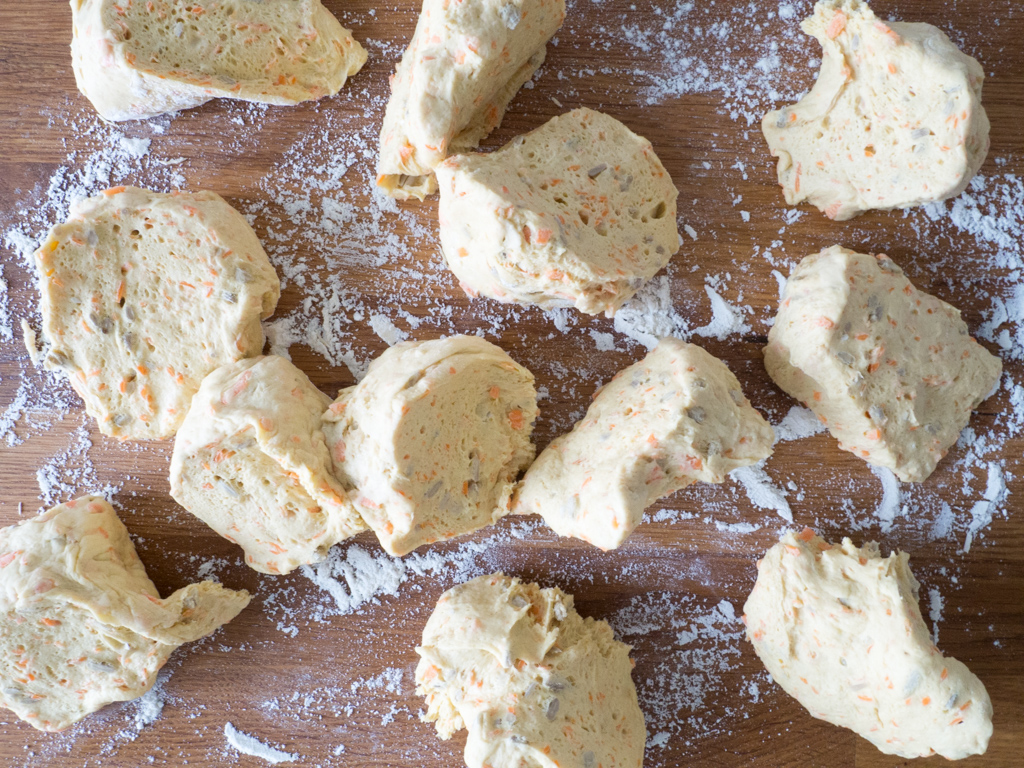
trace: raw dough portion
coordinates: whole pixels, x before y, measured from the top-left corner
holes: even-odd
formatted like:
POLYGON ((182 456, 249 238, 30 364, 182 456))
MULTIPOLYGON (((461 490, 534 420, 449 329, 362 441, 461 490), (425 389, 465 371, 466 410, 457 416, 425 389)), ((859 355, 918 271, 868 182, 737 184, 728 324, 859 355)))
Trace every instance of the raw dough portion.
POLYGON ((424 0, 416 31, 391 80, 391 94, 382 126, 377 184, 388 194, 398 199, 423 198, 436 190, 433 169, 451 153, 472 149, 499 124, 510 101, 544 61, 546 45, 565 19, 565 0, 424 0))
POLYGON ((368 58, 365 50, 318 0, 156 0, 119 3, 115 0, 71 0, 73 15, 72 63, 78 87, 104 118, 115 121, 147 118, 194 107, 218 97, 282 105, 289 105, 336 94, 349 76, 356 74, 368 58))
POLYGON ((247 564, 262 573, 285 574, 304 564, 322 560, 332 545, 366 529, 331 470, 331 461, 320 418, 331 401, 300 370, 283 358, 274 355, 239 361, 216 370, 202 382, 175 442, 171 466, 171 496, 218 533, 244 548, 247 564))
POLYGON ((882 559, 876 542, 857 549, 847 537, 840 546, 829 545, 807 528, 798 536, 790 532, 759 561, 757 582, 744 607, 748 638, 773 678, 815 717, 854 730, 883 752, 909 758, 938 754, 953 760, 985 752, 992 731, 990 699, 981 681, 961 662, 943 655, 932 643, 919 609, 919 585, 909 567, 909 555, 899 552, 882 559))
POLYGON ((520 766, 637 767, 642 766, 646 732, 631 674, 630 647, 615 640, 608 623, 578 616, 571 596, 554 587, 546 589, 495 573, 457 586, 442 595, 425 628, 416 671, 417 693, 426 698, 425 722, 435 722, 438 735, 445 740, 464 727, 469 731, 464 756, 469 768, 516 768, 520 766))
POLYGON ((905 208, 957 196, 981 167, 989 147, 989 121, 981 104, 983 69, 976 60, 960 51, 942 31, 929 24, 879 21, 866 3, 856 0, 823 0, 816 5, 814 15, 801 23, 802 30, 818 39, 824 49, 820 74, 810 93, 797 104, 766 114, 761 125, 773 155, 779 157, 778 177, 789 205, 808 201, 834 220, 847 220, 867 210, 905 208))
POLYGON ((508 503, 515 480, 534 458, 535 450, 530 438, 538 410, 533 375, 494 345, 471 335, 394 345, 370 365, 366 377, 356 386, 342 391, 325 416, 324 428, 337 474, 359 512, 389 553, 401 556, 426 543, 446 539, 490 525, 508 513, 508 503))
POLYGON ((72 205, 69 221, 54 227, 36 254, 40 289, 43 339, 51 346, 43 362, 48 369, 63 369, 103 433, 123 439, 161 439, 175 434, 202 379, 217 366, 261 352, 265 339, 259 319, 272 315, 280 294, 279 280, 259 241, 244 217, 213 192, 163 194, 130 187, 118 187, 72 205))
POLYGON ((470 296, 481 294, 502 301, 551 307, 574 306, 584 313, 612 315, 644 282, 665 267, 680 245, 676 219, 677 190, 650 143, 610 116, 583 107, 558 117, 490 154, 454 155, 436 169, 440 192, 439 213, 441 242, 446 261, 470 296))
POLYGON ((769 375, 784 390, 810 408, 840 442, 840 446, 871 463, 891 469, 902 481, 922 481, 928 477, 970 419, 971 411, 987 398, 1000 379, 1001 362, 971 338, 958 310, 913 286, 898 267, 886 255, 869 256, 835 246, 801 260, 788 279, 763 357, 769 375))
POLYGON ((190 584, 163 600, 149 579, 124 526, 109 503, 97 496, 87 496, 59 505, 34 518, 0 530, 0 704, 39 730, 60 731, 109 703, 137 698, 153 687, 157 673, 177 646, 202 638, 233 619, 249 602, 248 592, 227 589, 211 580, 190 584))
POLYGON ((641 521, 644 509, 656 500, 698 481, 720 483, 735 468, 755 464, 771 454, 775 434, 770 426, 744 397, 738 382, 725 364, 697 346, 667 337, 641 361, 621 371, 597 393, 583 420, 568 434, 555 439, 528 470, 516 493, 512 511, 524 514, 540 514, 559 535, 577 537, 608 551, 620 546, 641 521))

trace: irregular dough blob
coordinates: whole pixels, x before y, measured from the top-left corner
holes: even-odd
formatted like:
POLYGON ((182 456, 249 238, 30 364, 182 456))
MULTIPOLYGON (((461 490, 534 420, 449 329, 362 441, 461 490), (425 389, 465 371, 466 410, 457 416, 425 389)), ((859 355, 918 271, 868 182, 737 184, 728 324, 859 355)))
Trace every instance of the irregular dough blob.
POLYGON ((597 392, 585 416, 569 434, 556 438, 529 468, 514 497, 513 513, 540 514, 559 535, 580 538, 606 551, 620 546, 641 521, 645 508, 658 499, 698 481, 720 483, 734 469, 756 463, 772 454, 774 431, 744 397, 738 381, 725 364, 697 346, 666 337, 643 360, 623 370, 597 392))
POLYGON ((436 169, 440 191, 439 234, 446 262, 470 296, 483 295, 502 301, 551 307, 574 306, 583 313, 612 315, 643 283, 665 267, 680 245, 676 219, 677 190, 650 143, 610 116, 584 108, 556 117, 531 133, 518 137, 494 153, 452 156, 436 169))
POLYGON ((174 436, 202 379, 217 366, 260 353, 265 342, 260 320, 274 313, 281 285, 257 237, 242 215, 214 192, 161 194, 131 187, 117 187, 72 205, 68 222, 55 226, 35 255, 40 289, 43 339, 51 346, 43 362, 48 369, 63 369, 103 433, 123 439, 158 439, 174 436))
POLYGON ((456 336, 444 339, 397 344, 370 364, 366 377, 357 385, 341 392, 326 414, 324 427, 336 473, 359 512, 389 553, 401 556, 426 543, 443 540, 490 525, 508 513, 508 503, 515 480, 536 455, 531 436, 538 410, 533 375, 494 345, 473 336, 456 336))
POLYGON ((71 0, 73 15, 72 63, 78 87, 105 119, 117 121, 146 118, 195 107, 220 97, 287 106, 336 94, 349 76, 356 74, 368 58, 365 50, 318 0, 208 0, 200 4, 191 0, 159 0, 119 2, 115 0, 71 0))
POLYGON ((469 768, 517 768, 521 766, 636 767, 642 766, 646 732, 631 674, 630 647, 616 640, 607 622, 580 617, 573 605, 573 597, 556 588, 545 589, 496 573, 461 584, 443 594, 425 627, 416 674, 417 693, 426 698, 425 722, 435 722, 438 735, 445 740, 464 727, 468 732, 464 758, 469 768))
POLYGON ((437 190, 433 169, 451 153, 472 149, 500 123, 508 104, 544 61, 546 44, 565 20, 565 0, 425 0, 414 35, 391 80, 391 93, 381 130, 377 185, 396 199, 423 198, 437 190))
POLYGON ((60 731, 109 703, 137 698, 153 687, 158 671, 178 646, 202 638, 233 619, 249 602, 248 592, 227 589, 211 580, 190 584, 163 600, 149 578, 124 525, 108 502, 96 496, 86 496, 55 507, 34 518, 0 530, 0 704, 39 730, 60 731))
POLYGON ((909 567, 909 555, 899 552, 882 559, 877 543, 871 542, 859 549, 846 537, 840 546, 829 545, 807 528, 798 536, 790 532, 759 561, 757 581, 744 607, 748 638, 774 680, 813 716, 855 731, 883 752, 909 758, 939 754, 951 760, 985 752, 992 731, 990 699, 982 682, 961 662, 943 655, 933 644, 919 610, 919 585, 909 567))
POLYGON ((171 464, 171 496, 221 535, 244 548, 246 564, 263 573, 285 574, 304 564, 322 560, 331 546, 366 529, 331 470, 331 461, 320 418, 331 402, 299 369, 283 358, 274 355, 239 361, 215 370, 202 383, 176 439, 171 464))
POLYGON ((769 375, 784 390, 810 408, 840 442, 840 447, 873 464, 889 468, 903 481, 922 481, 928 477, 968 422, 972 411, 991 393, 1000 379, 1001 361, 971 338, 958 310, 913 286, 899 267, 885 255, 869 256, 834 246, 800 261, 786 284, 763 358, 769 375))
POLYGON ((802 30, 818 39, 823 49, 822 68, 813 89, 797 104, 766 114, 761 126, 773 155, 778 157, 778 177, 789 205, 810 202, 832 219, 845 221, 867 210, 906 208, 959 195, 982 165, 989 148, 989 121, 981 104, 983 69, 976 60, 960 51, 939 28, 923 23, 881 22, 862 0, 823 0, 815 6, 814 15, 801 23, 802 30))

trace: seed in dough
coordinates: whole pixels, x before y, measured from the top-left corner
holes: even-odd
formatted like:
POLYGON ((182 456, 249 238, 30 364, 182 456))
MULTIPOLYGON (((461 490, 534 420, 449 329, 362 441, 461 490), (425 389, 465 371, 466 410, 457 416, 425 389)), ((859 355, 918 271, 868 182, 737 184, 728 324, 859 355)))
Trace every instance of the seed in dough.
POLYGON ((963 191, 981 166, 989 148, 989 122, 981 102, 984 70, 975 59, 961 52, 940 29, 925 23, 882 22, 862 0, 822 0, 800 27, 822 45, 822 67, 813 89, 798 103, 766 114, 761 127, 773 155, 778 157, 778 179, 790 206, 809 201, 833 220, 847 220, 867 210, 907 208, 954 197, 963 191))
POLYGON ((163 439, 175 434, 202 379, 217 366, 260 353, 265 342, 260 320, 272 314, 279 298, 280 282, 257 237, 242 215, 214 192, 164 194, 131 187, 117 187, 72 205, 69 220, 54 227, 35 256, 41 298, 42 336, 48 347, 44 367, 63 370, 102 432, 121 439, 163 439))
POLYGON ((202 638, 233 619, 250 602, 248 592, 230 590, 211 580, 190 584, 163 600, 147 574, 124 525, 108 502, 97 496, 86 496, 55 507, 34 518, 0 530, 0 704, 39 730, 60 731, 111 702, 135 699, 153 687, 157 673, 178 646, 202 638))
POLYGON ((770 377, 784 390, 812 410, 844 449, 869 462, 892 470, 902 481, 924 481, 955 442, 974 409, 992 393, 1000 378, 1002 363, 972 338, 957 309, 913 286, 898 266, 885 255, 871 256, 834 246, 800 261, 787 281, 763 357, 770 377))
POLYGON ((756 463, 772 454, 774 430, 745 398, 736 379, 725 364, 697 346, 666 337, 642 361, 622 370, 597 393, 585 416, 569 434, 556 438, 530 467, 513 497, 513 513, 540 514, 559 535, 580 538, 605 550, 618 548, 641 521, 645 509, 658 499, 698 481, 720 483, 734 469, 756 463))
POLYGON ((855 731, 883 752, 909 758, 938 754, 953 760, 985 752, 992 732, 992 708, 985 686, 963 663, 944 655, 934 646, 919 609, 919 584, 910 570, 908 554, 894 552, 884 559, 873 541, 858 549, 848 537, 839 545, 830 545, 807 528, 799 535, 789 532, 759 561, 757 581, 744 607, 747 636, 772 678, 813 716, 855 731))
POLYGON ((342 391, 325 415, 324 426, 336 473, 359 512, 389 553, 401 556, 424 544, 451 538, 490 525, 508 513, 508 503, 515 481, 536 455, 531 436, 538 410, 533 375, 496 346, 474 336, 455 336, 443 339, 394 345, 370 365, 366 377, 356 386, 342 391))
POLYGON ((242 547, 247 565, 262 573, 285 574, 302 565, 322 560, 331 546, 366 529, 331 470, 331 462, 320 419, 331 399, 317 389, 301 371, 284 358, 273 355, 243 360, 217 369, 202 382, 176 439, 171 464, 171 496, 221 535, 242 547))
POLYGON ((426 698, 425 722, 434 722, 438 735, 445 740, 464 727, 468 732, 464 757, 469 768, 516 768, 527 765, 638 768, 642 765, 646 732, 633 681, 629 646, 615 640, 610 626, 604 621, 580 617, 573 606, 573 597, 556 588, 544 588, 496 573, 474 579, 443 593, 424 630, 416 674, 417 693, 426 698))

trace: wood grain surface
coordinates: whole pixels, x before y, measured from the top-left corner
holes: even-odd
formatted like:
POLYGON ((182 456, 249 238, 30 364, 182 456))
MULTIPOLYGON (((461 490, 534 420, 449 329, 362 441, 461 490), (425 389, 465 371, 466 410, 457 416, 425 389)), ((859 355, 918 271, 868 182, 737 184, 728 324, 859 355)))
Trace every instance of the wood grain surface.
MULTIPOLYGON (((169 444, 125 445, 99 436, 66 385, 34 369, 17 339, 21 316, 36 324, 34 283, 25 262, 10 247, 0 252, 16 339, 0 342, 0 411, 15 418, 14 439, 0 443, 0 525, 14 524, 45 506, 36 470, 57 467, 69 495, 110 486, 149 573, 164 594, 208 573, 254 594, 253 605, 214 637, 177 651, 167 668, 161 717, 141 728, 138 704, 114 704, 64 734, 42 734, 0 710, 0 766, 255 766, 267 763, 227 748, 224 723, 301 756, 295 766, 460 766, 463 738, 442 742, 416 717, 421 705, 413 690, 414 648, 438 594, 464 577, 498 569, 572 592, 582 614, 611 619, 634 647, 636 679, 652 736, 666 734, 648 750, 646 765, 879 767, 903 765, 852 734, 812 718, 768 679, 736 622, 714 612, 724 599, 738 615, 755 577, 754 561, 788 526, 771 511, 755 507, 736 483, 688 488, 654 507, 668 513, 641 526, 620 551, 603 554, 580 542, 558 539, 541 524, 506 519, 495 528, 430 550, 439 565, 435 574, 409 575, 397 590, 341 615, 329 615, 333 600, 301 573, 275 579, 244 568, 237 549, 181 509, 168 497, 169 444), (41 407, 15 407, 24 391, 41 407)), ((165 121, 104 127, 75 87, 69 56, 70 13, 64 2, 0 3, 0 224, 42 236, 49 181, 63 167, 69 178, 120 136, 151 139, 148 153, 124 175, 115 168, 109 182, 167 187, 174 171, 189 189, 212 188, 246 211, 279 265, 291 265, 277 317, 311 318, 302 305, 312 287, 334 285, 358 302, 337 331, 361 363, 387 348, 370 323, 375 310, 413 339, 480 331, 536 373, 547 392, 536 434, 540 447, 579 418, 596 386, 646 351, 601 318, 551 314, 468 300, 443 269, 435 237, 436 200, 401 205, 401 215, 372 204, 368 185, 389 73, 412 32, 419 9, 413 0, 378 7, 368 0, 325 2, 368 48, 371 60, 337 97, 293 108, 257 108, 217 101, 165 121), (328 197, 355 207, 334 231, 311 238, 283 202, 286 191, 321 207, 328 197), (307 167, 351 153, 350 169, 329 190, 279 170, 299 152, 307 167)), ((495 147, 576 105, 600 108, 650 139, 680 189, 680 224, 694 228, 667 272, 674 311, 695 330, 712 319, 704 278, 712 274, 727 301, 752 308, 746 333, 693 339, 730 364, 754 403, 777 424, 792 404, 766 377, 760 354, 778 295, 773 273, 832 243, 891 255, 920 287, 960 307, 972 330, 1014 275, 994 264, 995 246, 920 213, 874 213, 837 225, 809 208, 790 219, 757 125, 746 118, 776 104, 760 61, 774 54, 778 94, 790 97, 811 85, 818 48, 793 30, 810 2, 631 3, 626 0, 576 0, 541 73, 519 95, 486 147, 495 147), (671 54, 684 44, 693 61, 671 54)), ((903 487, 905 511, 885 533, 874 515, 883 494, 871 469, 821 435, 778 445, 766 471, 789 495, 797 526, 810 525, 832 540, 847 534, 910 552, 926 604, 933 589, 940 599, 939 646, 978 673, 994 700, 995 731, 987 754, 962 764, 998 768, 1024 764, 1024 593, 1023 439, 1010 438, 983 461, 1003 461, 1012 495, 967 553, 961 550, 970 507, 986 490, 984 468, 964 469, 968 450, 957 447, 923 487, 903 487), (952 535, 928 535, 944 500, 957 518, 952 535)), ((880 16, 938 24, 986 67, 984 102, 992 122, 992 147, 983 175, 1024 174, 1024 6, 1016 0, 901 0, 875 4, 880 16)), ((301 343, 291 346, 292 358, 326 393, 355 381, 348 367, 301 343)), ((1012 406, 1004 388, 971 421, 980 433, 1000 428, 1012 406)), ((382 554, 371 534, 354 541, 373 558, 382 554)), ((1023 366, 1007 359, 1008 376, 1019 383, 1023 366)))

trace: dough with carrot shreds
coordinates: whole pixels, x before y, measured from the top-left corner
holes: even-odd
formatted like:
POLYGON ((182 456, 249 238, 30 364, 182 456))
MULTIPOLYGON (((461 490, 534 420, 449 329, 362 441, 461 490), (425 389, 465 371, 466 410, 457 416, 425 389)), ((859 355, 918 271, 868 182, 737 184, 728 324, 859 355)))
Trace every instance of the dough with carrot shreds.
POLYGON ((933 643, 919 609, 919 584, 911 572, 906 552, 883 557, 874 541, 859 549, 846 537, 840 546, 827 543, 807 528, 801 534, 787 533, 758 563, 757 581, 744 607, 748 639, 774 680, 815 717, 855 731, 885 753, 910 758, 939 754, 952 761, 985 752, 993 730, 991 700, 982 682, 959 660, 943 656, 933 643))
POLYGON ((367 59, 366 51, 318 0, 125 0, 70 0, 73 13, 72 64, 78 87, 104 119, 117 121, 146 118, 190 108, 219 97, 281 105, 291 105, 336 94, 349 76, 357 73, 367 59))
POLYGON ((940 29, 925 23, 882 22, 862 0, 821 0, 800 27, 819 40, 823 50, 821 69, 814 87, 799 103, 768 113, 762 120, 762 129, 773 155, 778 157, 778 177, 788 204, 811 203, 833 220, 847 220, 867 210, 907 208, 956 196, 964 190, 982 165, 989 148, 989 122, 981 102, 984 70, 975 59, 961 52, 940 29))
POLYGON ((381 130, 377 185, 386 193, 398 199, 423 198, 437 190, 433 169, 451 153, 472 149, 500 123, 508 104, 544 61, 546 45, 565 19, 565 0, 424 0, 414 35, 391 80, 391 93, 381 130))
POLYGON ((891 469, 902 481, 925 481, 968 423, 972 411, 990 395, 999 381, 1002 363, 972 338, 957 309, 913 286, 898 266, 882 253, 874 257, 834 246, 800 261, 788 279, 763 356, 770 377, 785 391, 811 409, 839 441, 839 447, 873 464, 891 469))
POLYGON ((415 677, 418 694, 426 698, 425 722, 433 722, 440 737, 445 740, 464 727, 468 731, 464 756, 468 768, 518 768, 522 766, 557 766, 639 768, 643 762, 646 731, 631 674, 630 647, 616 640, 607 622, 579 616, 574 607, 573 597, 556 588, 544 588, 496 573, 471 580, 443 593, 424 630, 415 677))
POLYGON ((43 365, 64 371, 103 433, 123 439, 158 439, 174 436, 203 377, 220 365, 260 353, 265 342, 260 320, 272 314, 279 298, 280 282, 262 246, 245 218, 214 192, 164 194, 131 187, 117 187, 72 205, 69 220, 53 228, 35 255, 40 290, 43 340, 49 347, 43 365))
POLYGON ((0 704, 39 730, 60 731, 111 702, 130 700, 143 695, 156 681, 157 673, 178 646, 202 638, 233 619, 249 602, 248 592, 227 589, 212 581, 193 583, 162 599, 147 573, 124 526, 109 503, 97 496, 86 496, 55 507, 34 518, 0 530, 0 704))
POLYGON ((544 307, 574 306, 583 313, 612 315, 644 282, 666 266, 680 244, 676 220, 677 189, 649 143, 614 118, 584 107, 554 118, 541 127, 488 154, 454 155, 438 167, 440 235, 445 260, 469 295, 544 307))
POLYGON ((508 513, 508 502, 515 481, 536 455, 531 436, 538 410, 533 375, 495 345, 473 336, 455 336, 443 339, 394 345, 371 364, 362 382, 341 392, 325 415, 325 429, 336 473, 359 513, 390 554, 403 555, 424 544, 446 539, 490 525, 508 513))
POLYGON ((171 464, 171 496, 222 536, 242 547, 247 565, 262 573, 285 574, 302 565, 322 560, 332 545, 366 529, 331 470, 331 461, 320 418, 331 401, 299 369, 283 358, 273 355, 238 361, 215 370, 202 383, 176 439, 171 464))
POLYGON ((698 481, 720 483, 734 469, 756 463, 772 454, 774 430, 744 397, 737 380, 724 363, 696 345, 665 337, 643 360, 623 370, 597 392, 585 416, 569 434, 556 438, 529 468, 513 499, 513 513, 538 514, 560 535, 580 538, 607 551, 619 547, 641 521, 644 509, 658 499, 698 481))

